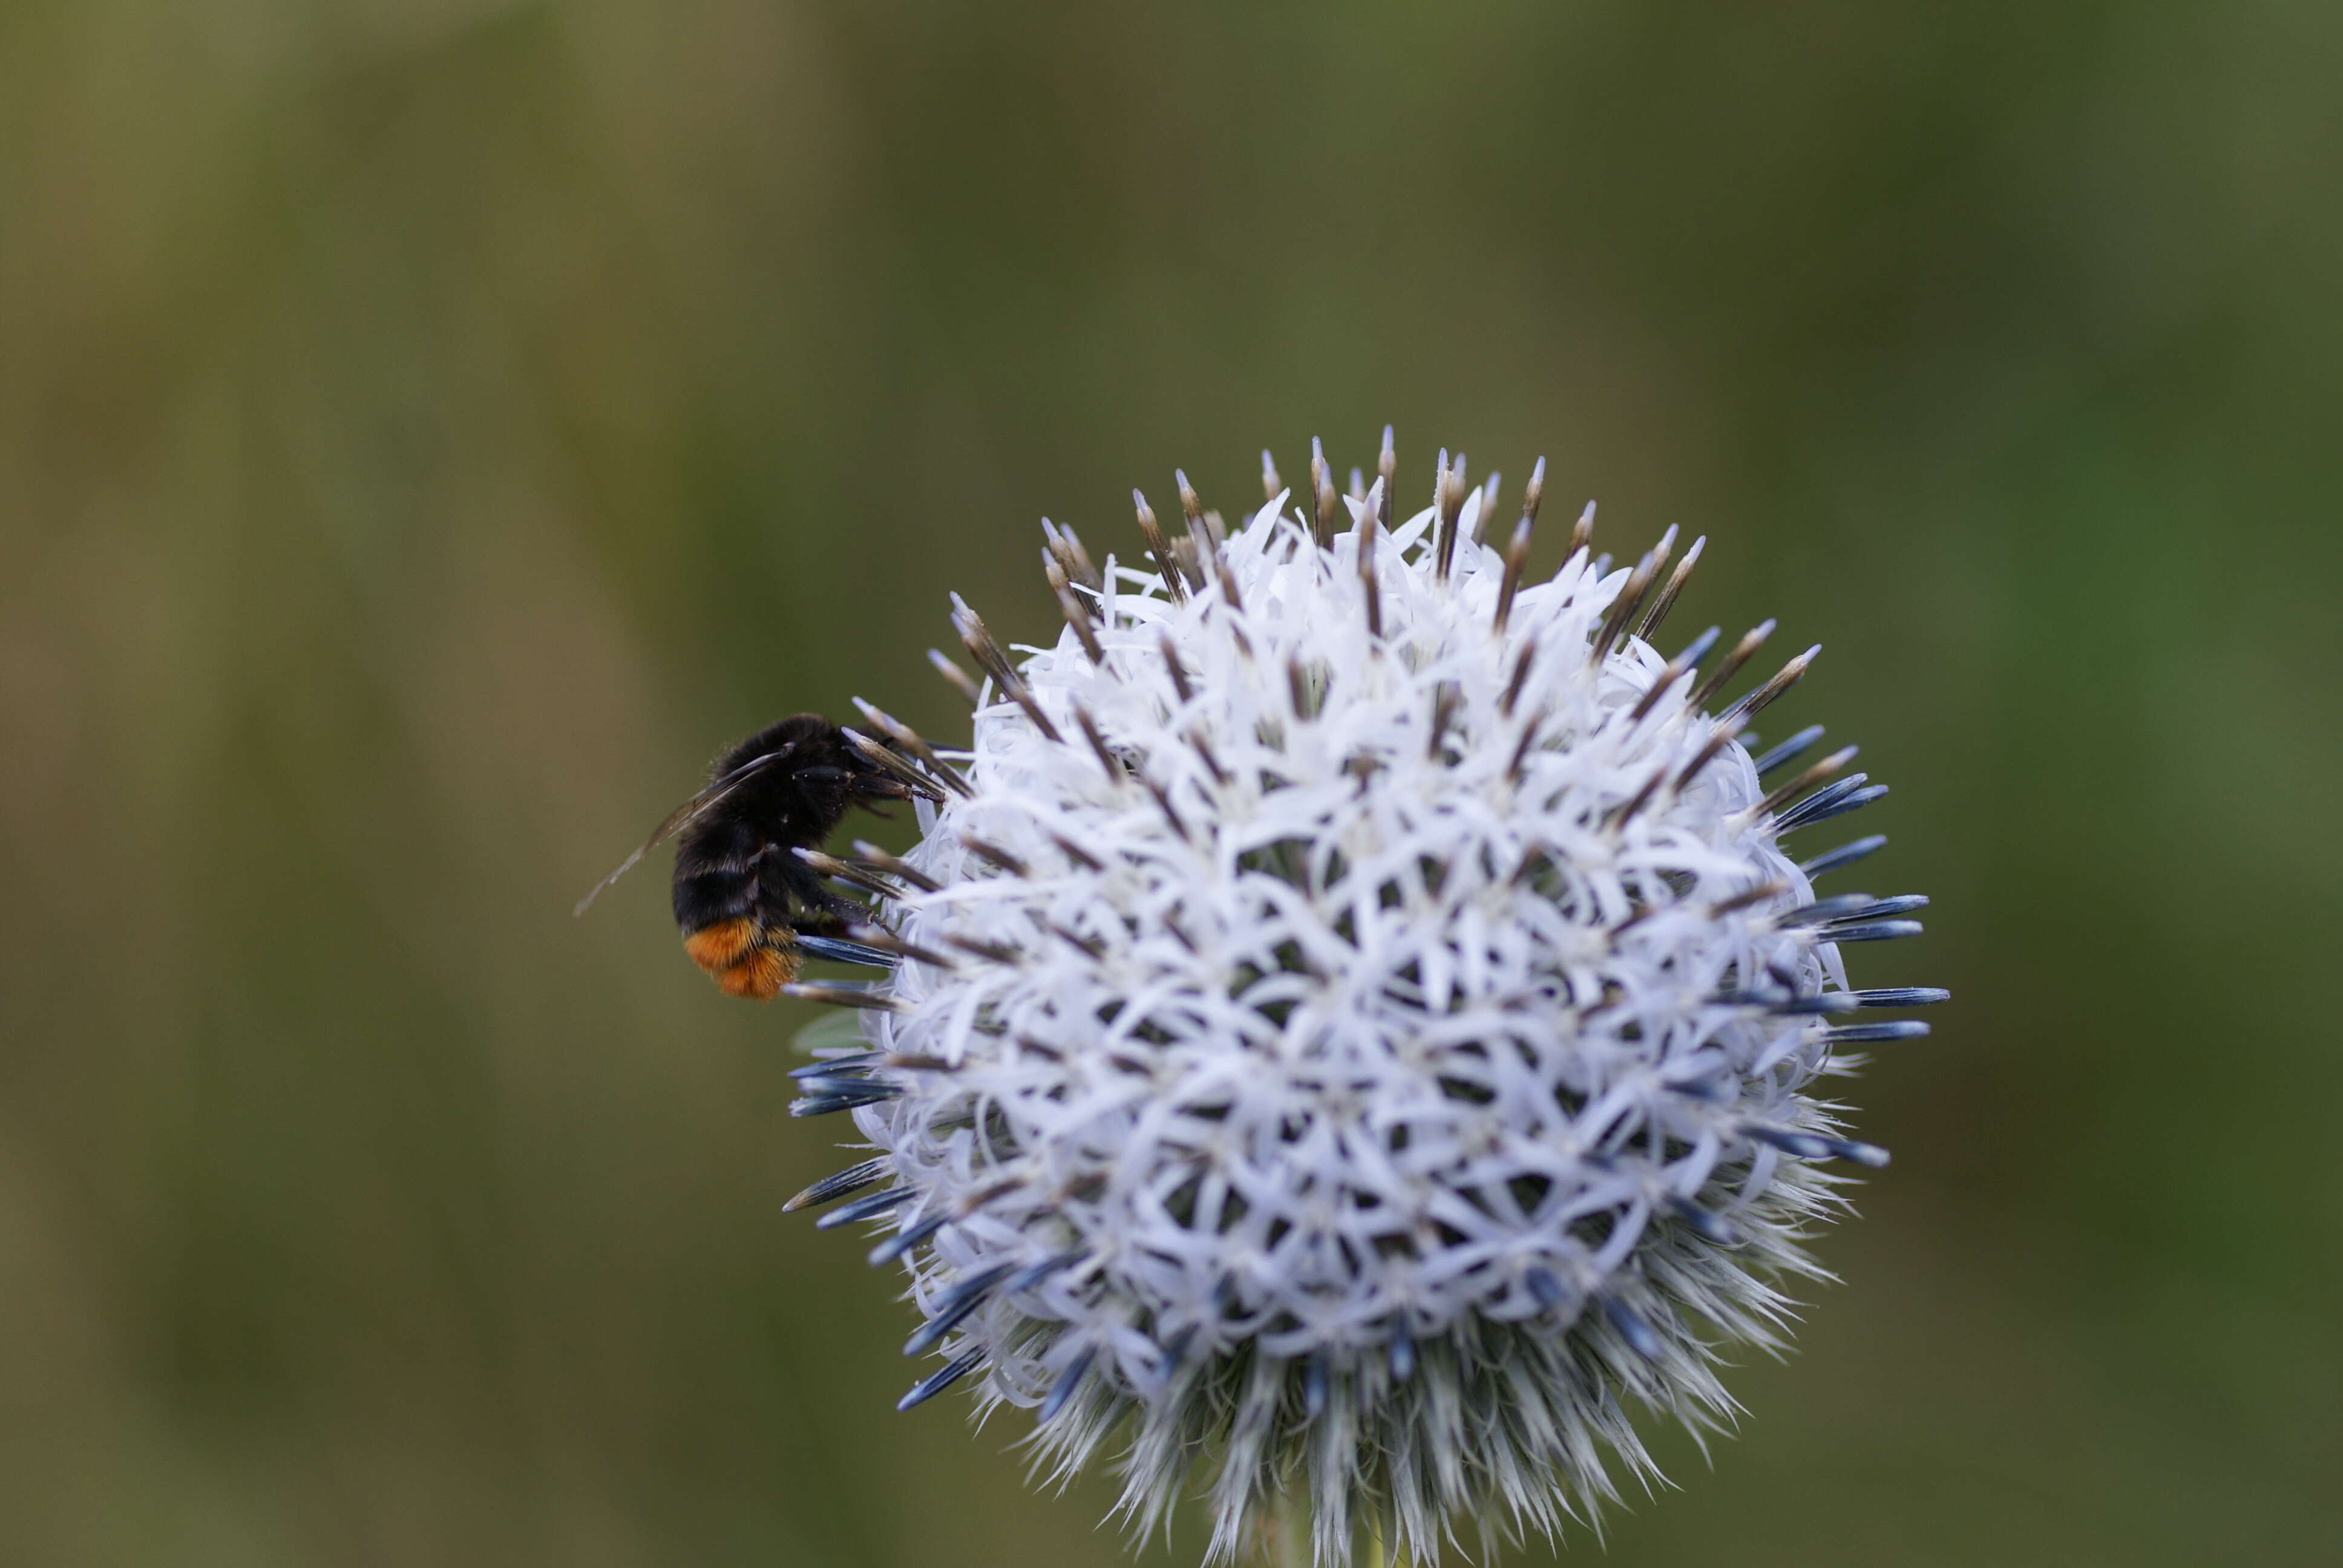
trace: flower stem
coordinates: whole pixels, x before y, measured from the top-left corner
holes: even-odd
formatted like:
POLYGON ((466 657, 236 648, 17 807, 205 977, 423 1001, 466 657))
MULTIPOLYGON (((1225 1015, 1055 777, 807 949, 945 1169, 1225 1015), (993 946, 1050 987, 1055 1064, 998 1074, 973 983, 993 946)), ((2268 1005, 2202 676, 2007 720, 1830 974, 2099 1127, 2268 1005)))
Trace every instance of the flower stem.
POLYGON ((1312 1568, 1310 1513, 1305 1497, 1298 1497, 1289 1493, 1281 1493, 1271 1501, 1262 1523, 1264 1556, 1267 1568, 1312 1568))

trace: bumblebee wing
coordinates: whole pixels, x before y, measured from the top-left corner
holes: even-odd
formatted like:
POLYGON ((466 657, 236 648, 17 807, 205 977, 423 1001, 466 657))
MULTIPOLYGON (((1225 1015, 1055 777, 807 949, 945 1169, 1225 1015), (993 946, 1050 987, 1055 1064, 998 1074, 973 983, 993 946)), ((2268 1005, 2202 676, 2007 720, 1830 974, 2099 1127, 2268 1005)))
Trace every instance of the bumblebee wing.
POLYGON ((672 811, 648 839, 591 889, 573 908, 574 916, 582 916, 600 894, 660 844, 696 823, 751 778, 788 757, 795 749, 794 742, 751 759, 716 780, 672 811))

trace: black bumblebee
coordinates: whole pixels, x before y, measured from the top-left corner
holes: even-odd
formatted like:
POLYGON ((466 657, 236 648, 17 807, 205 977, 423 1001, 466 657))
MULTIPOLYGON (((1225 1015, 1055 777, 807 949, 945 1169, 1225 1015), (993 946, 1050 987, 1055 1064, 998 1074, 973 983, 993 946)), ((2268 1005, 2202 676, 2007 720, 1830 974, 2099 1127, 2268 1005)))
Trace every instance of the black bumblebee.
POLYGON ((849 920, 869 918, 865 908, 835 893, 793 851, 818 849, 852 808, 907 798, 912 793, 900 777, 855 749, 840 728, 820 714, 804 713, 783 719, 742 740, 716 759, 709 785, 669 817, 647 842, 578 902, 578 912, 657 845, 679 834, 671 902, 687 953, 729 995, 765 1001, 794 979, 804 956, 868 962, 881 956, 834 935, 849 920))

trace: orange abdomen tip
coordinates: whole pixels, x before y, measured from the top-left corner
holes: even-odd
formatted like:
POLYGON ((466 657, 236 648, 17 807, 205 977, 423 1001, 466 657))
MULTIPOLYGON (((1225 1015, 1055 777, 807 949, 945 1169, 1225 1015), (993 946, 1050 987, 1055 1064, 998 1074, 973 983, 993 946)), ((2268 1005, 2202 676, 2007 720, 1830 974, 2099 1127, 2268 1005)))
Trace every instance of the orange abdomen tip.
POLYGON ((798 966, 794 950, 759 944, 734 963, 714 973, 718 985, 726 994, 746 1000, 770 1000, 795 975, 798 966))
POLYGON ((698 966, 716 975, 738 962, 758 944, 759 933, 756 922, 745 916, 715 922, 687 933, 682 940, 688 954, 698 966))

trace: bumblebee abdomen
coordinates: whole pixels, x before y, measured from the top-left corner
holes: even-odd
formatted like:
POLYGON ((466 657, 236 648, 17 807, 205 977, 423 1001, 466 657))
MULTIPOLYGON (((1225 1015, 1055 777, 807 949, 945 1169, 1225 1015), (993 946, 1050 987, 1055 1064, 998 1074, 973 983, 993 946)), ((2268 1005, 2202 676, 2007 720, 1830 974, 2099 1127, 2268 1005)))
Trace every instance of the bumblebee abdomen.
POLYGON ((749 955, 759 945, 760 931, 756 920, 744 917, 724 920, 684 932, 683 940, 688 954, 695 963, 711 973, 721 972, 749 955))
POLYGON ((756 915, 760 895, 759 879, 752 869, 717 867, 677 875, 672 887, 672 909, 679 928, 687 931, 756 915))
POLYGON ((707 825, 682 846, 672 887, 672 908, 689 956, 728 994, 751 1000, 769 1000, 796 975, 797 962, 793 933, 779 919, 786 911, 770 906, 759 871, 762 848, 754 833, 739 824, 721 821, 707 825))
POLYGON ((684 931, 683 941, 688 954, 727 994, 749 1000, 768 1000, 796 976, 798 962, 794 934, 787 926, 768 926, 751 915, 727 919, 684 931))

